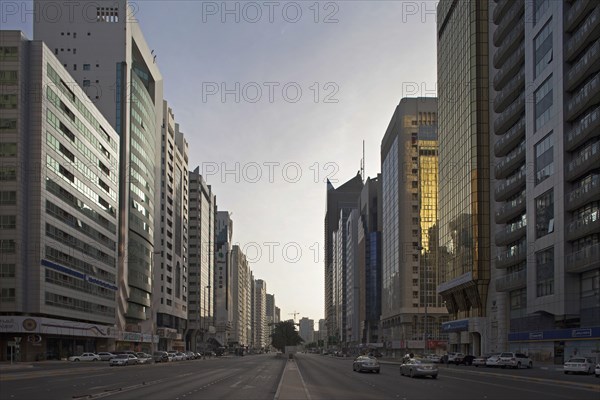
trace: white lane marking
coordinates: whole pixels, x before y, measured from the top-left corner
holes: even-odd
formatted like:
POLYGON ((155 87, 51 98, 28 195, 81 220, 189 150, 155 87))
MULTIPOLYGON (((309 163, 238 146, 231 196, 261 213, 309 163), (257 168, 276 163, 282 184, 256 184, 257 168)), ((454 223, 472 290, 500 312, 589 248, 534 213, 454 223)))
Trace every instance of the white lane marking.
POLYGON ((230 386, 230 387, 234 388, 232 387, 236 387, 242 382, 241 380, 237 382, 230 386))

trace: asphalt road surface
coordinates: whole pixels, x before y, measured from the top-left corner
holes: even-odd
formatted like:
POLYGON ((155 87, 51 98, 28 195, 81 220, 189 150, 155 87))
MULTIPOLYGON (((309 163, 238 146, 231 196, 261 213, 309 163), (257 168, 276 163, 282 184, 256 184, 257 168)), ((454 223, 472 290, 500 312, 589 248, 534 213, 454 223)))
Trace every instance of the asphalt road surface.
POLYGON ((440 365, 438 379, 424 378, 412 378, 400 375, 399 365, 389 364, 381 364, 381 374, 361 373, 352 371, 352 360, 308 354, 300 354, 296 359, 305 384, 312 400, 329 399, 436 399, 444 400, 459 399, 537 400, 572 399, 600 399, 600 379, 590 375, 584 376, 565 375, 559 371, 536 368, 515 370, 508 369, 483 368, 440 365))
MULTIPOLYGON (((107 362, 85 363, 38 363, 26 370, 2 370, 0 377, 0 399, 108 399, 112 400, 131 399, 171 399, 175 400, 194 399, 275 399, 280 382, 287 382, 281 377, 288 358, 271 354, 240 357, 231 357, 123 367, 109 367, 107 362)), ((352 372, 352 360, 311 354, 296 354, 295 363, 302 377, 296 380, 306 389, 294 393, 302 393, 301 398, 310 400, 331 399, 439 399, 444 400, 465 399, 552 400, 557 399, 600 400, 600 379, 587 375, 564 375, 560 370, 539 368, 514 370, 441 365, 438 379, 424 378, 411 378, 399 375, 399 365, 382 363, 380 374, 352 372)), ((281 390, 281 400, 288 400, 281 390)))

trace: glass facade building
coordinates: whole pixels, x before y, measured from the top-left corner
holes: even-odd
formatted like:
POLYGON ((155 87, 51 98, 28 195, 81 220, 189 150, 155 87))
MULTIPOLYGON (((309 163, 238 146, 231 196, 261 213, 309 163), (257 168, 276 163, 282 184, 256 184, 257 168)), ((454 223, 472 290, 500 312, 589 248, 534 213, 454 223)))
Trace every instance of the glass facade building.
POLYGON ((440 324, 446 321, 446 312, 435 289, 439 282, 436 263, 438 228, 437 198, 438 188, 438 145, 437 98, 404 98, 397 107, 382 141, 381 151, 382 167, 382 231, 381 236, 382 256, 381 335, 387 349, 409 349, 415 351, 434 350, 443 338, 439 329, 440 324))
POLYGON ((465 320, 460 331, 455 331, 452 324, 442 325, 442 330, 449 333, 450 350, 479 355, 483 331, 482 320, 486 315, 487 291, 490 277, 489 148, 488 19, 488 1, 467 2, 452 0, 443 0, 438 5, 437 13, 439 105, 438 110, 440 139, 439 140, 439 231, 438 268, 441 275, 438 291, 442 296, 452 321, 465 320))

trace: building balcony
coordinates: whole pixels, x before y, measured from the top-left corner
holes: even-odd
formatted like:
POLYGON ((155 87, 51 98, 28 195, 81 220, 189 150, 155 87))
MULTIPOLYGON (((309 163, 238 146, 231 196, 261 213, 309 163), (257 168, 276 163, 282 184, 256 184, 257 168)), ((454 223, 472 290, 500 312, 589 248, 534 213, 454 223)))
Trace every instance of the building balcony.
POLYGON ((595 233, 600 233, 600 219, 598 216, 598 212, 594 215, 590 215, 585 217, 578 218, 568 223, 566 231, 566 240, 573 241, 595 233))
POLYGON ((496 291, 501 292, 506 292, 526 287, 527 281, 527 271, 528 270, 524 269, 496 279, 495 284, 496 291))
POLYGON ((517 248, 504 251, 500 252, 497 257, 496 262, 496 268, 501 269, 507 268, 520 263, 527 260, 527 252, 526 243, 522 242, 517 248))
POLYGON ((501 135, 505 133, 510 128, 520 119, 525 112, 525 96, 523 92, 517 99, 501 114, 497 117, 494 123, 494 130, 496 135, 501 135))
POLYGON ((514 2, 514 0, 498 0, 493 13, 493 22, 495 25, 499 25, 503 17, 510 7, 514 2))
POLYGON ((526 204, 525 195, 522 195, 517 198, 505 203, 500 207, 498 209, 495 214, 495 222, 498 224, 502 224, 523 214, 524 210, 525 212, 526 204))
POLYGON ((599 71, 600 69, 600 41, 598 41, 589 48, 587 50, 580 60, 577 61, 568 71, 565 78, 565 90, 571 91, 581 84, 588 76, 599 71))
POLYGON ((600 200, 600 175, 595 174, 583 185, 574 189, 567 193, 566 200, 566 208, 569 212, 575 210, 591 202, 600 200))
POLYGON ((566 32, 572 32, 577 26, 589 13, 597 4, 597 0, 580 0, 575 2, 567 12, 564 24, 564 28, 566 32))
POLYGON ((595 243, 577 251, 571 253, 566 256, 565 265, 565 271, 571 273, 580 273, 594 270, 600 268, 600 243, 595 243))
POLYGON ((507 155, 516 146, 525 138, 525 120, 523 116, 519 121, 510 128, 494 145, 494 153, 496 157, 503 157, 507 155))
POLYGON ((522 16, 524 12, 524 3, 521 1, 513 1, 509 9, 505 13, 501 19, 499 24, 493 35, 493 42, 494 46, 499 47, 503 40, 507 35, 510 31, 512 27, 513 29, 517 23, 522 16))
POLYGON ((498 70, 493 80, 493 86, 496 91, 500 91, 509 80, 523 67, 524 63, 524 58, 525 52, 524 47, 524 43, 521 43, 517 49, 506 61, 502 67, 502 69, 498 70))
POLYGON ((566 136, 566 150, 571 151, 592 138, 600 136, 600 105, 580 118, 568 132, 566 136))
POLYGON ((494 111, 499 114, 503 112, 524 90, 525 86, 524 82, 525 80, 525 73, 523 67, 513 78, 496 96, 494 103, 494 111))
POLYGON ((521 222, 507 225, 505 229, 496 232, 495 239, 495 244, 498 246, 504 246, 514 242, 521 238, 526 236, 526 223, 521 222))
POLYGON ((565 44, 564 48, 565 60, 568 62, 572 62, 581 51, 583 49, 589 44, 598 39, 600 35, 600 8, 596 7, 592 12, 578 29, 565 44))
POLYGON ((567 103, 566 112, 567 121, 572 121, 575 119, 592 104, 594 104, 600 101, 600 73, 598 73, 577 92, 574 95, 567 103))
POLYGON ((519 146, 509 153, 506 157, 496 164, 495 169, 495 179, 504 179, 512 174, 525 160, 525 155, 526 151, 525 140, 519 146))
POLYGON ((600 168, 600 141, 597 141, 589 145, 573 156, 575 157, 567 164, 566 173, 566 180, 572 181, 592 170, 600 168))
POLYGON ((500 69, 510 56, 518 47, 522 43, 524 35, 524 22, 522 18, 516 25, 513 30, 503 41, 501 46, 497 48, 493 58, 493 64, 496 69, 500 69))
POLYGON ((526 180, 526 172, 527 171, 523 170, 510 177, 496 187, 495 192, 495 202, 501 202, 506 200, 521 192, 525 188, 526 180))

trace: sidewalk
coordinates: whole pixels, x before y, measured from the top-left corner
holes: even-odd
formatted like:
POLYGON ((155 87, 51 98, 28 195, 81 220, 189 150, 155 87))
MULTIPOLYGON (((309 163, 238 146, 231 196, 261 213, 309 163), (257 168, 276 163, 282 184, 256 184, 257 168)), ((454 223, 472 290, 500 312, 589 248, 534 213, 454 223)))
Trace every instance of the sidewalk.
POLYGON ((283 373, 276 393, 274 399, 277 400, 310 400, 311 398, 296 363, 294 359, 288 359, 283 373))
POLYGON ((42 367, 46 365, 50 365, 65 364, 68 362, 67 361, 57 360, 47 360, 45 361, 16 362, 11 363, 10 361, 4 361, 0 362, 0 373, 14 371, 27 370, 36 367, 42 367))

